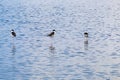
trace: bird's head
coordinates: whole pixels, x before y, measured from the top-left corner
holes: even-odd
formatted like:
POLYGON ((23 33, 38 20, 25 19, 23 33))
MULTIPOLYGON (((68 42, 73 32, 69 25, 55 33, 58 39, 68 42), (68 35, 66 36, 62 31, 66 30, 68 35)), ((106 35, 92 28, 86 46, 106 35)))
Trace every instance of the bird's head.
POLYGON ((52 30, 55 31, 55 29, 52 30))
POLYGON ((12 32, 15 30, 11 29, 12 32))
POLYGON ((84 34, 85 37, 88 37, 88 33, 86 31, 84 34))

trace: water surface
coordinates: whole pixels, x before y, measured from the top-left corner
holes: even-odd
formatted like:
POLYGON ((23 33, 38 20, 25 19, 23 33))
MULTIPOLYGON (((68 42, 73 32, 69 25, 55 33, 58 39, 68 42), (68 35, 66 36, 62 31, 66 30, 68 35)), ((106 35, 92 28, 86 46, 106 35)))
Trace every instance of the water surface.
POLYGON ((0 58, 0 80, 120 80, 120 22, 120 17, 119 13, 120 9, 119 3, 120 4, 119 0, 113 0, 115 1, 109 0, 110 1, 103 0, 99 1, 95 0, 80 0, 82 1, 77 0, 71 1, 73 0, 58 0, 60 1, 52 0, 45 1, 43 0, 33 0, 35 1, 29 0, 30 1, 24 0, 10 0, 12 1, 6 0, 0 0, 0 58), (89 32, 88 44, 84 44, 84 35, 83 37, 84 32, 89 32), (53 39, 46 36, 49 33, 54 29, 56 29, 56 33, 53 39), (13 39, 10 32, 11 29, 15 29, 16 34, 17 32, 17 37, 13 39))

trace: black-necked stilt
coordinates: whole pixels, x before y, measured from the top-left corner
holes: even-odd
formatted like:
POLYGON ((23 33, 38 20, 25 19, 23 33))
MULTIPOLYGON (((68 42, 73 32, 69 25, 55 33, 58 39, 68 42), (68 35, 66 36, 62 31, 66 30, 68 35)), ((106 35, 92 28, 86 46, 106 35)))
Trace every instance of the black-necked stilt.
POLYGON ((16 34, 12 28, 11 33, 13 37, 16 37, 16 34))
POLYGON ((88 38, 88 33, 86 31, 84 34, 84 37, 88 38))
POLYGON ((55 33, 55 30, 54 30, 49 34, 48 35, 49 37, 53 37, 55 33))
POLYGON ((88 33, 86 31, 84 34, 84 46, 85 50, 88 50, 88 33))
POLYGON ((86 31, 84 34, 84 40, 85 44, 88 44, 88 33, 86 31))

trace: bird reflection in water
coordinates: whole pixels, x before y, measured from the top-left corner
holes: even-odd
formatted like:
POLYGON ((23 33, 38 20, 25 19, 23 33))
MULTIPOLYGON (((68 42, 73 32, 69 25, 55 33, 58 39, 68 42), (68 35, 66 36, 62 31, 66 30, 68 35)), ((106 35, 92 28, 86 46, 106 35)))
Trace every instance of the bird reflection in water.
POLYGON ((50 50, 50 52, 54 54, 55 52, 55 48, 52 44, 49 48, 50 50))
POLYGON ((84 44, 84 49, 87 50, 88 50, 88 43, 87 45, 85 41, 84 44))
POLYGON ((15 79, 16 77, 16 65, 15 67, 16 63, 15 65, 16 61, 15 58, 16 48, 14 44, 13 43, 11 48, 12 56, 11 54, 12 58, 11 56, 12 65, 11 63, 12 67, 12 72, 13 80, 17 80, 15 79))
POLYGON ((13 39, 12 46, 12 50, 11 50, 13 55, 15 55, 16 51, 16 45, 15 47, 14 37, 13 39))
POLYGON ((49 65, 50 63, 49 68, 50 66, 49 71, 50 69, 49 73, 51 77, 51 80, 57 80, 55 79, 56 71, 56 58, 55 54, 56 56, 55 52, 55 48, 52 44, 49 48, 50 52, 49 57, 49 65))
POLYGON ((12 47, 12 53, 14 56, 16 52, 16 48, 14 44, 12 47))

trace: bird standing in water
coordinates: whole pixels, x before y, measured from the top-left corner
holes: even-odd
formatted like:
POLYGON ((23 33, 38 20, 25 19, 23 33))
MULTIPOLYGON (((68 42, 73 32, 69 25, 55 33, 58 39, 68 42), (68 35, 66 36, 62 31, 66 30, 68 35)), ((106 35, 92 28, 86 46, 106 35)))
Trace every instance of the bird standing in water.
POLYGON ((84 39, 86 45, 87 43, 88 45, 88 33, 86 31, 84 34, 85 41, 84 39))
POLYGON ((86 31, 84 34, 85 37, 88 37, 88 33, 86 31))
POLYGON ((11 32, 13 39, 12 46, 12 50, 14 56, 15 53, 15 48, 14 37, 16 37, 16 34, 14 30, 12 28, 11 32))
POLYGON ((53 37, 55 33, 55 30, 54 30, 49 34, 48 35, 49 37, 53 37))
POLYGON ((87 50, 88 50, 88 33, 86 31, 84 34, 84 49, 87 50))
POLYGON ((13 37, 16 37, 16 34, 12 28, 11 33, 13 37))

